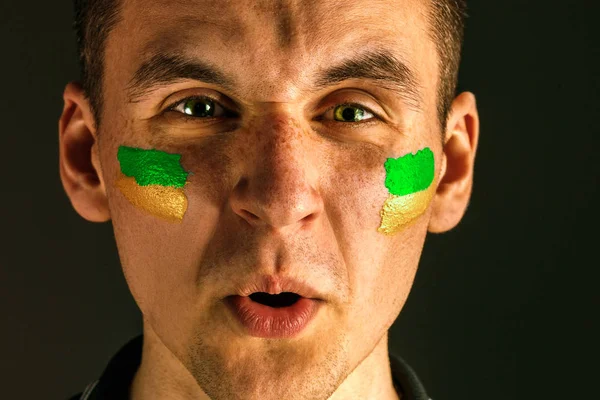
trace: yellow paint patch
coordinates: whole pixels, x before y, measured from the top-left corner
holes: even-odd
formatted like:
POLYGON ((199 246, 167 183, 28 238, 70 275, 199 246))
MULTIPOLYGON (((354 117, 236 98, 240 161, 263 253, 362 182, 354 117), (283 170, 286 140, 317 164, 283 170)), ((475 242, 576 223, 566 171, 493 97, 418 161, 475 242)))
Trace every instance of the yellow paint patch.
POLYGON ((409 226, 421 215, 426 211, 435 191, 435 185, 432 185, 426 190, 402 196, 397 196, 390 193, 380 212, 382 220, 378 231, 388 235, 392 235, 409 226))
POLYGON ((127 199, 135 206, 155 216, 162 218, 171 222, 181 223, 183 216, 187 209, 188 201, 183 189, 169 186, 155 185, 141 186, 137 184, 134 177, 128 177, 122 173, 118 173, 121 174, 117 180, 116 185, 127 199))

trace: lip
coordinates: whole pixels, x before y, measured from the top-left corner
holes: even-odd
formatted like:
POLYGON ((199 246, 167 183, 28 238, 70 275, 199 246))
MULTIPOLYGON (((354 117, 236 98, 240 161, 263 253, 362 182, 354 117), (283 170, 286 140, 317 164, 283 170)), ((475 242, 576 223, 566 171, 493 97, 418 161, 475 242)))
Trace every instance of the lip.
POLYGON ((235 296, 228 296, 225 300, 228 307, 233 313, 249 335, 261 338, 291 338, 303 331, 314 318, 322 302, 318 300, 301 297, 298 301, 289 307, 274 308, 256 302, 245 296, 233 295, 235 296))
POLYGON ((291 292, 308 299, 323 300, 323 296, 321 293, 304 281, 299 280, 288 277, 269 275, 260 275, 254 279, 251 279, 238 286, 236 292, 230 294, 243 297, 247 297, 253 293, 262 292, 274 295, 284 292, 291 292))

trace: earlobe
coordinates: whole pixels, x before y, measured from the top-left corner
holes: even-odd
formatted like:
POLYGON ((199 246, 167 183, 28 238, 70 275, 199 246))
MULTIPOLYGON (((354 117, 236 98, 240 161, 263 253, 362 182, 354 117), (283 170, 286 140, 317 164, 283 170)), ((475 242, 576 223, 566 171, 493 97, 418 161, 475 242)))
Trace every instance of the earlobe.
POLYGON ((436 193, 432 202, 432 211, 428 231, 432 233, 440 233, 448 231, 454 228, 464 216, 471 196, 473 181, 474 165, 479 135, 479 120, 475 97, 471 92, 463 92, 453 100, 451 111, 446 126, 446 140, 443 150, 445 167, 442 168, 436 193))
POLYGON ((87 220, 94 222, 104 222, 110 219, 108 204, 99 158, 97 138, 93 115, 87 98, 80 84, 70 81, 63 92, 64 106, 59 122, 59 166, 61 180, 65 191, 77 213, 87 220))

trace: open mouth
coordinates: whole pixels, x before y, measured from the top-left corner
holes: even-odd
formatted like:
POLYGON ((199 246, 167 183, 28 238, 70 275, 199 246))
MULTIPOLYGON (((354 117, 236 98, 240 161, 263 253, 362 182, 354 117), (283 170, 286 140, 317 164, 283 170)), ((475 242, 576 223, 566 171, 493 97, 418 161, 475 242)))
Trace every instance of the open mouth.
POLYGON ((300 295, 294 293, 288 292, 283 292, 277 295, 272 295, 267 293, 261 292, 257 292, 250 295, 249 298, 255 302, 271 307, 275 308, 279 308, 288 307, 296 303, 301 297, 300 295))

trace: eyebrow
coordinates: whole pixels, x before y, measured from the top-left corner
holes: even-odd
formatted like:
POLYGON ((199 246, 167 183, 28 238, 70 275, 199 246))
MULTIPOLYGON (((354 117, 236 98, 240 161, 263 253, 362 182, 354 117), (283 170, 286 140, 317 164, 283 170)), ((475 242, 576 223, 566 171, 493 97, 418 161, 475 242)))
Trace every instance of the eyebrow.
MULTIPOLYGON (((375 48, 360 52, 343 60, 338 64, 320 69, 313 74, 313 86, 312 91, 317 91, 350 79, 369 80, 376 82, 379 86, 392 91, 398 95, 409 105, 418 109, 421 103, 420 90, 415 73, 404 60, 394 55, 390 50, 383 48, 375 48)), ((221 86, 231 92, 235 92, 236 83, 235 79, 229 76, 218 67, 204 60, 187 57, 181 54, 154 53, 138 67, 127 86, 129 101, 134 102, 161 86, 189 79, 221 86)))

